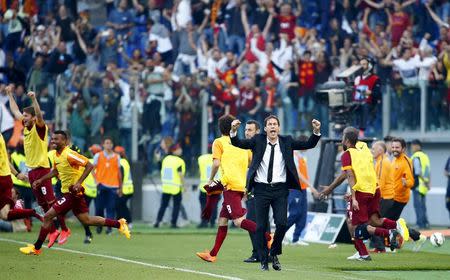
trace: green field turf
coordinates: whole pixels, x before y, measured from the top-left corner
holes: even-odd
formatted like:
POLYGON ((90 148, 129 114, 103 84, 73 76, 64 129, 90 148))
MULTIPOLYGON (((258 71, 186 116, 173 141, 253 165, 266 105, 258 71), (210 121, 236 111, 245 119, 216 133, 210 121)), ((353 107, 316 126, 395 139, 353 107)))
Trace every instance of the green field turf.
POLYGON ((54 245, 55 249, 44 249, 41 256, 24 256, 17 249, 23 245, 17 242, 34 242, 37 236, 37 227, 30 233, 22 233, 14 234, 0 233, 0 279, 123 279, 127 280, 144 279, 259 279, 263 277, 277 279, 409 279, 450 279, 450 239, 440 248, 434 248, 428 241, 421 252, 415 254, 409 250, 412 246, 408 244, 405 249, 395 254, 372 255, 373 262, 346 261, 346 257, 354 253, 353 246, 340 244, 334 249, 328 249, 328 245, 312 244, 307 247, 283 246, 284 254, 279 257, 284 269, 280 272, 275 271, 265 272, 259 271, 259 264, 246 264, 241 261, 250 255, 251 249, 248 235, 241 230, 231 229, 215 263, 206 263, 195 257, 195 252, 212 248, 215 230, 182 229, 178 230, 160 229, 151 229, 147 226, 141 225, 136 226, 131 240, 127 240, 116 232, 109 236, 103 234, 94 236, 93 244, 87 245, 83 244, 84 232, 78 224, 71 224, 72 236, 64 246, 54 245))

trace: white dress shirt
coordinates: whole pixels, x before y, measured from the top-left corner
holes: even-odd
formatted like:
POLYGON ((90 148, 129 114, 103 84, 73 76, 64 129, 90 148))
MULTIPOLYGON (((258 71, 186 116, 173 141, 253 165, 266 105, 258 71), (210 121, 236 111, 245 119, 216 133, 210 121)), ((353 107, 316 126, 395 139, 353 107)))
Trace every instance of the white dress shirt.
MULTIPOLYGON (((274 157, 272 173, 272 183, 286 183, 286 172, 285 163, 280 147, 279 140, 275 143, 274 152, 274 157)), ((270 161, 271 147, 267 138, 267 144, 263 158, 257 170, 255 178, 255 182, 268 184, 267 178, 268 176, 269 163, 270 161)))

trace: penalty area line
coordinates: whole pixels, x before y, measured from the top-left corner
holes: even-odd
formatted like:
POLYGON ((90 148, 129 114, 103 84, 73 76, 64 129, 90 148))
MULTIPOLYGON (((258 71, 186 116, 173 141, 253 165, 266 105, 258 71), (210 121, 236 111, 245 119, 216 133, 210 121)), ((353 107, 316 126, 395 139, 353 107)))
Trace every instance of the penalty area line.
MULTIPOLYGON (((188 269, 160 265, 132 260, 120 257, 113 256, 86 252, 76 250, 54 247, 49 250, 54 250, 72 253, 76 254, 85 255, 115 260, 118 261, 128 263, 155 268, 166 270, 169 270, 195 274, 208 276, 221 279, 236 280, 243 280, 243 279, 236 277, 217 274, 206 272, 188 269)), ((0 241, 19 244, 25 245, 29 243, 11 239, 1 238, 0 237, 0 241)))

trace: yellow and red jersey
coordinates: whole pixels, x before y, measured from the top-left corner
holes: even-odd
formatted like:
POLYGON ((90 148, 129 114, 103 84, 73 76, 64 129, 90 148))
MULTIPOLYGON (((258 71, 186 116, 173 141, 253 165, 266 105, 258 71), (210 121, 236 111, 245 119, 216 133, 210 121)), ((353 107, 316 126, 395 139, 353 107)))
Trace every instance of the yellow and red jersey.
POLYGON ((65 147, 61 153, 55 152, 53 155, 54 168, 58 171, 58 175, 61 182, 61 193, 68 193, 70 187, 74 185, 79 179, 83 173, 86 165, 89 161, 87 158, 70 149, 69 147, 65 147))
POLYGON ((231 144, 230 136, 223 136, 214 140, 212 149, 213 159, 217 159, 220 160, 220 167, 221 181, 227 190, 239 191, 243 192, 245 190, 246 182, 246 176, 249 163, 251 159, 251 152, 246 150, 241 149, 236 147, 231 144))

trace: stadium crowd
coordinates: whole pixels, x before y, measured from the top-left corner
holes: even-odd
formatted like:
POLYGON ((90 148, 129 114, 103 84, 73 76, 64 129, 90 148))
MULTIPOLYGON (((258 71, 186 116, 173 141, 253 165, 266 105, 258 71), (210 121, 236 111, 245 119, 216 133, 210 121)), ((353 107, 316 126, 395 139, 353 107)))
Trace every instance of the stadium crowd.
POLYGON ((109 136, 124 147, 130 159, 132 115, 133 107, 139 111, 140 157, 147 160, 148 171, 151 175, 159 171, 157 164, 167 145, 177 143, 181 145, 188 173, 196 169, 196 158, 200 153, 202 99, 207 100, 209 143, 220 134, 216 129, 218 118, 225 113, 231 113, 243 121, 254 119, 261 123, 266 116, 283 112, 284 132, 299 135, 309 130, 308 121, 314 117, 322 121, 323 135, 328 136, 328 107, 317 100, 313 91, 327 81, 336 79, 337 74, 352 65, 359 64, 360 57, 370 57, 375 62, 376 72, 382 82, 382 97, 371 99, 366 136, 381 136, 381 101, 391 98, 391 129, 419 129, 421 91, 427 92, 429 130, 449 129, 450 96, 447 84, 450 80, 450 43, 449 23, 450 5, 449 1, 337 0, 308 1, 304 0, 281 1, 271 0, 162 0, 78 1, 1 0, 0 99, 2 105, 2 132, 11 146, 18 145, 12 134, 19 124, 10 116, 4 86, 15 83, 15 96, 20 109, 30 105, 25 93, 28 89, 36 91, 46 122, 57 128, 70 128, 74 143, 85 151, 90 145, 100 143, 103 136, 109 136))

